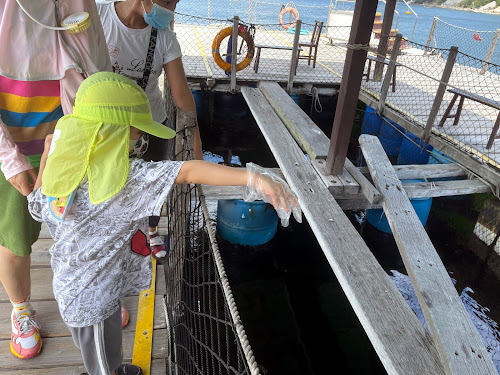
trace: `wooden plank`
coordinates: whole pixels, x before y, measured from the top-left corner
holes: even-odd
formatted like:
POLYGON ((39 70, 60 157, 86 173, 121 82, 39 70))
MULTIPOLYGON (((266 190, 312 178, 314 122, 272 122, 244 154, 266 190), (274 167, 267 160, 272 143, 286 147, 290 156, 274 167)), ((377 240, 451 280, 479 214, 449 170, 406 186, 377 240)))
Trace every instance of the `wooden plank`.
POLYGON ((478 178, 473 180, 460 180, 428 182, 405 184, 404 188, 409 198, 425 198, 429 197, 452 196, 491 192, 490 187, 480 180, 478 178))
MULTIPOLYGON (((55 300, 49 301, 38 301, 33 304, 37 312, 37 318, 41 325, 41 333, 42 337, 54 337, 67 336, 68 332, 66 326, 62 320, 55 300)), ((4 302, 0 304, 0 340, 6 340, 10 338, 11 330, 10 314, 13 308, 9 302, 4 302)), ((124 329, 124 331, 134 331, 138 313, 138 296, 129 296, 124 298, 122 302, 129 312, 130 318, 129 323, 124 329)), ((166 328, 166 322, 164 310, 162 306, 163 295, 156 295, 155 301, 154 329, 166 328)))
POLYGON ((276 82, 261 82, 259 88, 262 92, 283 123, 285 124, 297 142, 301 147, 309 156, 313 160, 317 158, 322 159, 326 159, 328 152, 328 137, 326 145, 324 141, 325 135, 310 118, 276 82))
POLYGON ((382 199, 380 194, 367 178, 363 174, 359 172, 358 168, 346 157, 344 166, 350 174, 356 181, 360 186, 360 191, 366 198, 370 203, 375 204, 379 203, 382 199))
POLYGON ((377 188, 385 196, 383 207, 409 276, 411 280, 447 374, 463 375, 478 374, 497 374, 490 355, 486 349, 461 300, 444 266, 402 187, 398 178, 377 137, 368 135, 361 135, 359 139, 362 151, 377 188))
MULTIPOLYGON (((54 299, 52 287, 52 272, 45 268, 31 269, 31 300, 34 301, 52 300, 54 299)), ((166 293, 165 275, 164 268, 161 266, 157 268, 157 282, 158 282, 156 294, 161 295, 166 293)), ((0 303, 5 302, 9 302, 8 296, 3 288, 0 288, 0 303)))
POLYGON ((393 374, 443 374, 444 372, 432 340, 360 236, 333 198, 311 166, 304 158, 302 152, 267 101, 258 89, 243 87, 242 92, 281 169, 292 189, 298 196, 303 211, 329 263, 388 373, 393 374))
MULTIPOLYGON (((315 169, 324 181, 327 186, 331 182, 335 180, 339 181, 343 188, 339 193, 346 194, 357 194, 360 190, 360 186, 347 170, 346 168, 343 169, 341 174, 337 176, 333 176, 327 173, 325 169, 326 161, 322 159, 316 159, 312 160, 312 164, 315 169)), ((329 187, 329 190, 333 193, 333 192, 329 187)))
MULTIPOLYGON (((10 370, 4 371, 0 370, 0 374, 23 375, 40 375, 41 373, 53 375, 80 375, 86 371, 84 365, 80 366, 56 367, 52 367, 41 369, 32 369, 14 370, 10 370)), ((158 359, 152 361, 151 375, 167 375, 166 366, 166 359, 158 359)))
MULTIPOLYGON (((410 179, 433 178, 460 177, 466 176, 466 171, 460 166, 456 164, 426 164, 422 165, 392 165, 399 179, 410 179)), ((358 170, 363 174, 369 174, 369 170, 368 167, 359 167, 358 170)))
MULTIPOLYGON (((40 354, 34 360, 20 360, 11 354, 4 353, 0 366, 0 371, 4 371, 4 373, 12 373, 13 370, 21 370, 25 371, 37 369, 45 369, 37 373, 47 373, 47 369, 57 367, 65 367, 82 366, 82 361, 80 352, 75 346, 73 340, 68 331, 68 336, 64 337, 59 337, 47 338, 43 340, 43 348, 40 354)), ((154 331, 152 359, 161 359, 166 358, 168 354, 167 339, 167 329, 158 329, 154 331)), ((131 361, 134 342, 134 331, 123 332, 123 358, 124 362, 130 363, 131 361)), ((9 347, 9 341, 4 340, 0 340, 0 347, 9 347)))

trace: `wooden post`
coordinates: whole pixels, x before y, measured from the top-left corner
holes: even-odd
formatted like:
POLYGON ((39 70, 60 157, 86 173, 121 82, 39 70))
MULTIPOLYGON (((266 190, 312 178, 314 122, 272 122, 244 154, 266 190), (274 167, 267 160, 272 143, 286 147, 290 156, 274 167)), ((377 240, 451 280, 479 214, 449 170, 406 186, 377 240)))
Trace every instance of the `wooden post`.
POLYGON ((349 42, 352 47, 347 49, 342 78, 330 142, 325 172, 333 175, 337 175, 342 173, 346 156, 360 90, 362 76, 365 64, 367 52, 364 48, 355 48, 352 46, 361 45, 363 46, 368 45, 375 16, 377 2, 370 0, 356 0, 349 42))
MULTIPOLYGON (((380 39, 377 50, 377 57, 384 59, 387 53, 388 46, 388 42, 391 34, 393 18, 396 5, 396 0, 386 0, 386 3, 384 11, 383 22, 380 39)), ((380 81, 382 77, 384 65, 383 61, 376 61, 374 69, 373 81, 380 81)))
MULTIPOLYGON (((380 97, 377 109, 377 114, 382 114, 385 103, 387 96, 393 73, 396 68, 396 60, 399 53, 400 46, 402 37, 402 34, 397 34, 395 40, 387 70, 384 79, 382 86, 381 91, 380 97)), ((395 81, 393 84, 395 85, 395 81)))
POLYGON ((426 45, 425 49, 424 50, 424 55, 428 53, 429 48, 431 41, 434 36, 435 28, 438 20, 438 16, 434 16, 433 24, 432 24, 431 28, 426 45))
POLYGON ((489 65, 489 63, 492 57, 495 50, 497 44, 500 38, 500 29, 497 29, 495 33, 491 44, 488 51, 481 69, 480 72, 481 75, 485 73, 489 65))
POLYGON ((292 94, 293 84, 294 77, 296 72, 296 68, 298 63, 298 47, 300 36, 301 24, 302 22, 299 18, 296 23, 294 38, 290 68, 289 77, 287 86, 287 90, 288 94, 292 94))
POLYGON ((449 53, 448 57, 437 92, 428 118, 422 139, 424 142, 428 142, 432 128, 433 126, 438 112, 451 75, 452 71, 458 52, 458 47, 452 46, 449 53))
POLYGON ((231 67, 231 76, 230 89, 232 92, 236 91, 236 69, 238 54, 238 34, 239 20, 239 16, 234 16, 233 19, 232 40, 231 67))

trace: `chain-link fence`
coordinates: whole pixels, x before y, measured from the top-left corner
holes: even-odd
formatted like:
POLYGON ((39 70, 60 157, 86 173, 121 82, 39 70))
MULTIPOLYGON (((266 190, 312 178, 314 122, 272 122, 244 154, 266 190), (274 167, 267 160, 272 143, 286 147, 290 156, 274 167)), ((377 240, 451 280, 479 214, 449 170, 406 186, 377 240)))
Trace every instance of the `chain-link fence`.
MULTIPOLYGON (((260 373, 247 338, 234 300, 215 237, 214 224, 210 219, 205 200, 200 187, 196 185, 175 185, 167 205, 167 215, 170 252, 166 269, 166 313, 170 335, 170 347, 168 361, 169 373, 190 375, 223 374, 231 375, 248 374, 256 375, 260 373)), ((179 128, 179 115, 177 130, 181 129, 176 138, 176 160, 192 160, 192 129, 189 124, 194 124, 194 117, 179 128)))

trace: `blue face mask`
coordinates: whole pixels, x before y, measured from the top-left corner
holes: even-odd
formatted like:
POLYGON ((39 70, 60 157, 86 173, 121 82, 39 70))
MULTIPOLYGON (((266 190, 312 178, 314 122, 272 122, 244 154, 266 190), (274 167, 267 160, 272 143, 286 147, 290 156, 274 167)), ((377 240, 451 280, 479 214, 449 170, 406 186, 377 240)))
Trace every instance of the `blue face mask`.
POLYGON ((164 29, 169 27, 170 23, 174 17, 174 12, 170 10, 163 7, 159 6, 155 3, 152 3, 153 5, 151 12, 148 14, 145 9, 142 1, 143 10, 143 14, 145 22, 157 29, 164 29))

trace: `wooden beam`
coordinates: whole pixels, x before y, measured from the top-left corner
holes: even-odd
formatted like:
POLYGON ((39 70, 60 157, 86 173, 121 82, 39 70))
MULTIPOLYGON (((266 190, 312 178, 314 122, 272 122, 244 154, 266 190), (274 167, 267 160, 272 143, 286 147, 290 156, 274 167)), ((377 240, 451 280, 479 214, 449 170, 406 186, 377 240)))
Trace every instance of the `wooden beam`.
MULTIPOLYGON (((386 0, 385 3, 382 28, 380 33, 380 37, 379 42, 377 49, 377 56, 384 58, 386 57, 388 46, 388 41, 390 36, 396 4, 396 0, 386 0)), ((384 65, 382 61, 377 61, 375 65, 374 72, 373 81, 380 81, 382 77, 384 65)))
MULTIPOLYGON (((415 165, 392 165, 399 179, 408 179, 431 178, 462 177, 467 175, 465 170, 461 166, 454 164, 419 164, 415 165)), ((360 173, 369 175, 369 171, 368 167, 359 167, 358 169, 360 173)))
POLYGON ((311 119, 294 101, 277 82, 264 81, 259 84, 259 88, 277 114, 293 136, 302 149, 308 154, 311 160, 318 159, 326 159, 328 153, 329 139, 315 123, 311 119))
MULTIPOLYGON (((330 142, 327 160, 326 170, 328 174, 337 175, 341 173, 343 169, 345 161, 356 109, 367 52, 366 49, 357 49, 352 47, 347 49, 342 78, 330 142)), ((370 38, 372 27, 378 1, 366 0, 356 0, 349 42, 350 46, 361 45, 368 45, 370 38)))
POLYGON ((380 265, 349 220, 324 185, 277 115, 259 90, 242 86, 242 93, 264 136, 292 190, 297 194, 303 211, 331 267, 386 369, 389 374, 443 374, 443 369, 432 340, 402 296, 380 265))
POLYGON ((384 197, 383 208, 419 301, 423 312, 447 374, 461 375, 498 374, 490 355, 486 349, 457 292, 446 269, 443 264, 417 215, 377 137, 368 135, 360 135, 360 143, 362 151, 376 186, 384 197))

